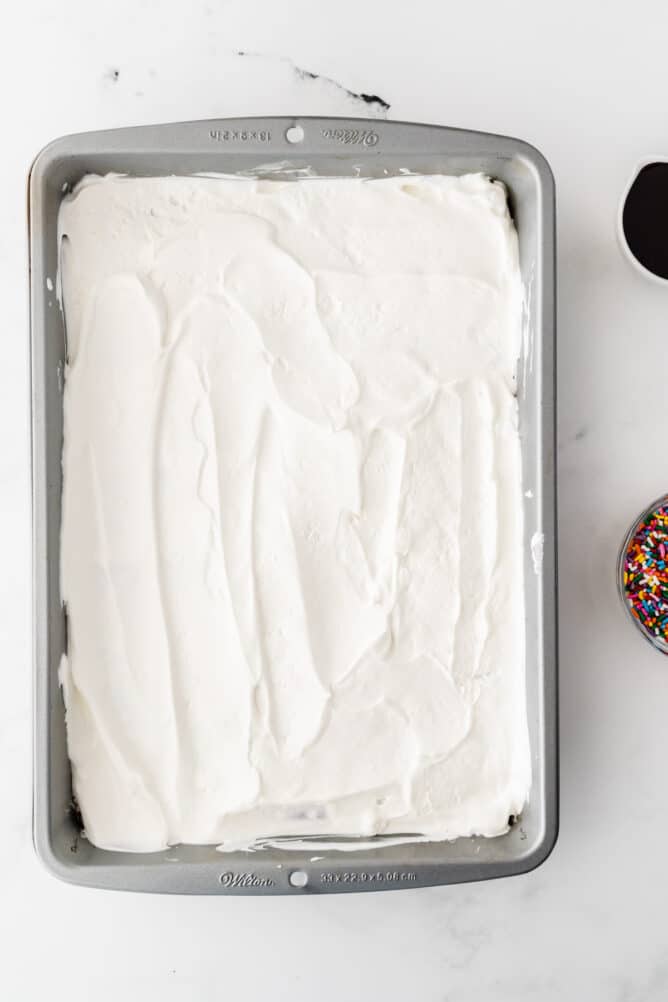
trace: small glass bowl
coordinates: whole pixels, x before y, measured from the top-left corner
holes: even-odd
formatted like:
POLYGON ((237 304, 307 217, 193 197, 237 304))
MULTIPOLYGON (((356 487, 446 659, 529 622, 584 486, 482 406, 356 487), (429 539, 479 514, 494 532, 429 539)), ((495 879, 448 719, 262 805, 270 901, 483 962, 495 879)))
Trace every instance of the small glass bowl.
MULTIPOLYGON (((619 553, 617 578, 620 597, 628 616, 636 628, 651 645, 655 649, 663 654, 668 654, 668 623, 666 627, 666 639, 654 633, 652 629, 644 625, 635 615, 628 598, 624 578, 627 554, 629 547, 639 528, 656 510, 662 507, 668 507, 668 494, 660 497, 645 509, 634 521, 624 539, 619 553)), ((668 566, 668 530, 667 532, 666 561, 668 566)))

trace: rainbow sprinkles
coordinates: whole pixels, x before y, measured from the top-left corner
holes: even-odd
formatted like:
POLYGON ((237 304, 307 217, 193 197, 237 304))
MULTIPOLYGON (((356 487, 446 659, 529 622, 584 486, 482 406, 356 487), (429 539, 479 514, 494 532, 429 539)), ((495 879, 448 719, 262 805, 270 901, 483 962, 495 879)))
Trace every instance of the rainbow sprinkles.
POLYGON ((668 497, 664 497, 646 512, 635 524, 628 537, 622 554, 621 581, 625 603, 637 624, 652 643, 664 653, 668 653, 668 497))

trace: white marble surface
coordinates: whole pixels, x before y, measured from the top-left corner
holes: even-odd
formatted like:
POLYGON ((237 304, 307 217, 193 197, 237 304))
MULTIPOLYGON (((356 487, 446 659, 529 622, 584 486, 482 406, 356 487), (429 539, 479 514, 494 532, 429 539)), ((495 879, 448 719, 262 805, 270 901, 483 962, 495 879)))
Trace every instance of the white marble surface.
POLYGON ((668 489, 665 442, 668 423, 665 362, 668 345, 668 290, 646 283, 622 258, 615 243, 614 222, 619 194, 635 161, 647 153, 668 153, 666 39, 668 12, 662 0, 561 0, 556 4, 484 1, 473 4, 416 0, 390 16, 388 3, 341 0, 330 6, 309 2, 119 0, 113 4, 33 2, 13 6, 2 28, 0 75, 3 115, 0 214, 3 386, 0 396, 0 632, 4 643, 0 708, 0 879, 0 997, 17 1002, 36 999, 147 1000, 404 1000, 427 1002, 513 1002, 585 999, 589 1002, 652 1002, 668 997, 668 930, 664 913, 668 872, 668 663, 642 643, 622 617, 612 582, 616 549, 628 522, 643 504, 668 489), (30 161, 43 143, 64 132, 170 120, 255 113, 350 113, 366 111, 335 83, 301 78, 295 67, 319 73, 353 90, 376 93, 391 105, 388 116, 516 134, 537 144, 552 162, 558 185, 560 291, 559 295, 562 818, 560 841, 546 865, 528 876, 478 885, 384 894, 287 899, 163 898, 90 891, 57 883, 35 860, 30 839, 30 726, 29 501, 25 180, 30 161))

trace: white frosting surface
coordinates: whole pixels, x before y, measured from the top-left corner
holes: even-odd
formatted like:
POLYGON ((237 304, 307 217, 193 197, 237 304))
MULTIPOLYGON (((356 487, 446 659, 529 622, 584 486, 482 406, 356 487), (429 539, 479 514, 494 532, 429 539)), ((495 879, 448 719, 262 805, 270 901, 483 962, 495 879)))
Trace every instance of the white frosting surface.
POLYGON ((514 380, 521 339, 521 291, 516 238, 502 186, 472 175, 359 180, 260 181, 204 178, 87 179, 60 209, 62 291, 68 337, 63 464, 62 593, 69 615, 69 651, 61 666, 74 785, 89 839, 103 848, 149 851, 177 843, 221 843, 281 836, 419 833, 432 838, 500 834, 525 802, 531 776, 525 705, 521 473, 514 380))

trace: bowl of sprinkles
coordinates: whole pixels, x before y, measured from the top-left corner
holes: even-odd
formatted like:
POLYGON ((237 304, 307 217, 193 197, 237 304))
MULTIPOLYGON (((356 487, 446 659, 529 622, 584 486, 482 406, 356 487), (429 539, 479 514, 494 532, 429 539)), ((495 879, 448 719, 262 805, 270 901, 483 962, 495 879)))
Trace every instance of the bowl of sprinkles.
POLYGON ((668 655, 668 494, 647 508, 634 523, 626 537, 620 554, 619 569, 619 584, 624 603, 635 625, 655 648, 668 655))

